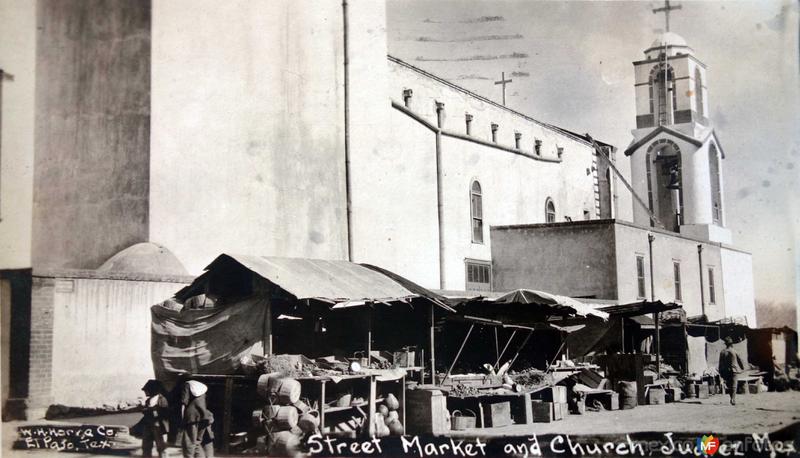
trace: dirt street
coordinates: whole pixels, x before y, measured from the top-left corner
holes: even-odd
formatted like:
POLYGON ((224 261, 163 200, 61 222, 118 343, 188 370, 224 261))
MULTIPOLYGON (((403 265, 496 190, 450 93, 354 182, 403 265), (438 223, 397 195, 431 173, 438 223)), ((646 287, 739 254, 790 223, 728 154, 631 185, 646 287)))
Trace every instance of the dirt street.
MULTIPOLYGON (((800 422, 800 391, 739 396, 736 406, 731 406, 726 396, 717 395, 705 400, 689 400, 677 403, 653 406, 640 406, 630 410, 591 412, 581 415, 569 415, 564 420, 551 423, 537 423, 533 425, 516 425, 503 428, 469 430, 452 434, 465 437, 479 437, 526 436, 534 433, 541 435, 566 433, 572 436, 589 435, 610 435, 640 432, 711 433, 715 434, 760 433, 772 432, 800 422)), ((12 451, 12 443, 16 436, 16 427, 24 425, 37 424, 90 424, 99 423, 129 425, 138 419, 129 414, 123 415, 73 419, 56 422, 12 422, 3 424, 2 456, 25 456, 38 457, 64 455, 43 451, 12 451)), ((141 450, 136 450, 133 456, 141 456, 141 450)), ((180 452, 176 449, 172 449, 175 454, 180 452)), ((76 453, 68 456, 81 456, 76 453)))

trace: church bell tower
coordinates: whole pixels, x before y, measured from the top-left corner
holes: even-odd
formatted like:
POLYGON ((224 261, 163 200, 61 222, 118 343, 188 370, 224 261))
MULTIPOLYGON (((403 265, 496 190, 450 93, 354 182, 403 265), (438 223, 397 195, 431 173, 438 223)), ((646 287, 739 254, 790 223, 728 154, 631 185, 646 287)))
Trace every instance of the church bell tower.
POLYGON ((633 220, 639 224, 662 228, 698 239, 726 243, 731 243, 731 232, 726 228, 723 197, 722 162, 724 155, 709 118, 706 67, 683 38, 669 30, 669 12, 680 7, 671 5, 666 1, 664 7, 653 11, 665 13, 667 29, 644 50, 644 59, 633 62, 635 75, 636 113, 636 127, 632 132, 634 139, 624 154, 631 157, 632 181, 638 195, 646 197, 647 208, 635 208, 633 220))

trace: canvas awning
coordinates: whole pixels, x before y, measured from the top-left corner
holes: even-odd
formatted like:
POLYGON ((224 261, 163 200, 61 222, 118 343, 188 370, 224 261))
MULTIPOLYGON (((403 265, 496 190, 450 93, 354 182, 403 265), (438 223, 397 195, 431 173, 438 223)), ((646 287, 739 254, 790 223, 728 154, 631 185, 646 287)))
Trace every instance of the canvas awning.
POLYGON ((632 303, 599 307, 601 310, 608 313, 613 317, 633 317, 647 315, 651 315, 655 313, 678 309, 682 306, 673 302, 666 303, 659 301, 641 301, 632 303))
POLYGON ((345 261, 246 255, 222 254, 206 267, 206 272, 198 278, 190 285, 176 293, 176 298, 183 300, 194 295, 205 293, 207 285, 215 273, 223 276, 228 272, 244 269, 248 270, 281 290, 293 300, 312 300, 329 304, 334 308, 364 305, 368 303, 386 303, 409 302, 415 299, 422 299, 453 312, 450 307, 443 303, 435 293, 428 293, 420 287, 412 291, 382 272, 359 264, 345 261))
POLYGON ((561 317, 594 317, 604 320, 608 319, 609 315, 595 306, 568 297, 530 289, 518 289, 495 298, 481 297, 466 301, 463 305, 464 313, 495 319, 506 322, 518 320, 524 321, 544 321, 554 316, 561 317))

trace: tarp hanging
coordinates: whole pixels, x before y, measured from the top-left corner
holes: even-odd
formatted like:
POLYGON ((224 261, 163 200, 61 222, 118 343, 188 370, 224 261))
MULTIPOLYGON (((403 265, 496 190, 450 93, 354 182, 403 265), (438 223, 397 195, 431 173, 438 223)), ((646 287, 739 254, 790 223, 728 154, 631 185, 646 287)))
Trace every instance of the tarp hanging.
POLYGON ((224 307, 200 309, 177 309, 166 303, 151 306, 151 353, 156 379, 165 380, 180 374, 233 374, 238 368, 238 362, 241 357, 254 351, 256 346, 260 349, 262 342, 264 317, 267 309, 267 299, 260 297, 254 297, 224 307))

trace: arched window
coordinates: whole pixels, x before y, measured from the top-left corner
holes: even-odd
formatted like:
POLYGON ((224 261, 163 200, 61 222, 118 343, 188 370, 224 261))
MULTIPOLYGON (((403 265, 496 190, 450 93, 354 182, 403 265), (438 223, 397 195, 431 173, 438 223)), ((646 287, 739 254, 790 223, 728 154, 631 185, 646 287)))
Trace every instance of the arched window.
POLYGON ((650 112, 655 115, 656 125, 662 125, 669 124, 670 120, 668 115, 671 109, 673 110, 676 105, 676 95, 673 69, 668 65, 665 70, 663 64, 654 67, 651 71, 649 81, 650 107, 650 112), (671 99, 671 103, 672 109, 668 105, 668 92, 672 92, 671 99))
POLYGON ((712 143, 709 148, 709 166, 711 195, 712 211, 712 219, 714 223, 721 225, 723 220, 722 209, 721 183, 720 174, 720 159, 718 151, 715 145, 712 143))
POLYGON ((556 211, 555 206, 551 198, 547 198, 545 205, 545 219, 546 223, 554 223, 556 220, 556 211))
POLYGON ((699 68, 695 68, 695 94, 697 106, 697 110, 698 118, 702 119, 705 115, 705 111, 703 95, 703 89, 702 78, 701 73, 699 68))
POLYGON ((471 214, 472 242, 475 243, 483 243, 483 226, 482 203, 482 191, 480 183, 476 180, 472 182, 470 190, 471 214))

